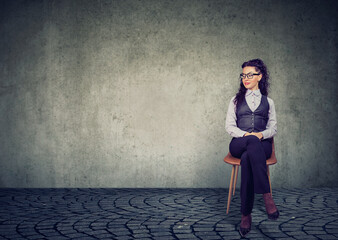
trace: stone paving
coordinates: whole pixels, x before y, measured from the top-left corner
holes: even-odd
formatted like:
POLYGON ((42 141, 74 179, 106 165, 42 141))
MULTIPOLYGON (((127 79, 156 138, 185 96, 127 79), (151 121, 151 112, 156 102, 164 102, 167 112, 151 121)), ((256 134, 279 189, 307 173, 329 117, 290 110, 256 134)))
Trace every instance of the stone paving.
MULTIPOLYGON (((227 189, 0 189, 0 239, 141 239, 169 240, 174 239, 241 239, 238 231, 240 220, 240 201, 238 189, 231 203, 229 215, 225 213, 226 209, 227 189)), ((281 215, 277 221, 268 221, 261 195, 256 195, 253 213, 253 224, 251 232, 247 235, 247 239, 338 239, 338 188, 311 188, 303 190, 297 189, 273 189, 274 198, 281 215)))

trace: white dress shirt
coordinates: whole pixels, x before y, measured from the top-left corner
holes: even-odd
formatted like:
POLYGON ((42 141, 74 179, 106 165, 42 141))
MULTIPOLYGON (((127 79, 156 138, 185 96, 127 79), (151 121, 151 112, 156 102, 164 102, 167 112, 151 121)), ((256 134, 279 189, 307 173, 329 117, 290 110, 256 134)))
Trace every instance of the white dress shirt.
MULTIPOLYGON (((233 101, 235 99, 235 95, 230 101, 226 118, 225 127, 226 131, 233 137, 237 138, 239 137, 243 137, 246 132, 237 127, 237 123, 236 122, 237 118, 236 113, 236 107, 233 101)), ((274 102, 271 98, 267 97, 269 105, 268 122, 265 130, 261 132, 264 139, 270 138, 276 135, 277 131, 277 124, 275 108, 274 102)), ((252 91, 248 89, 245 95, 245 99, 251 111, 254 112, 260 104, 262 95, 259 89, 252 91)))

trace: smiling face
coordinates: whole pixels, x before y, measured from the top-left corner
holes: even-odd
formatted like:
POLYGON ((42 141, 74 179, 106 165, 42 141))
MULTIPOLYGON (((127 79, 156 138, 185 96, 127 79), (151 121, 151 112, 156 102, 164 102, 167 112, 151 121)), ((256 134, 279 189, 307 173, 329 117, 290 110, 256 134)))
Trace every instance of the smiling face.
MULTIPOLYGON (((246 76, 246 77, 242 79, 242 82, 246 89, 252 90, 257 90, 258 88, 259 81, 261 80, 262 76, 262 74, 258 74, 260 75, 253 75, 253 77, 254 78, 250 79, 246 76)), ((242 72, 244 73, 242 74, 256 74, 260 72, 256 71, 255 67, 247 66, 248 67, 244 67, 242 72)))

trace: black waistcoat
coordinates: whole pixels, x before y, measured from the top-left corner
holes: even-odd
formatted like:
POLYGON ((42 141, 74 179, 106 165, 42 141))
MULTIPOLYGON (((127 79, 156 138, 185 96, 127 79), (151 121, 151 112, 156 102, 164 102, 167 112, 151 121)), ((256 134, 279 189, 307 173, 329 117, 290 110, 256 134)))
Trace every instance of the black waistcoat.
POLYGON ((263 95, 262 95, 260 104, 257 109, 253 112, 250 109, 245 99, 244 97, 244 99, 240 106, 237 106, 236 110, 237 122, 237 126, 242 130, 248 132, 260 132, 266 129, 267 121, 268 123, 269 104, 267 98, 267 96, 263 95))

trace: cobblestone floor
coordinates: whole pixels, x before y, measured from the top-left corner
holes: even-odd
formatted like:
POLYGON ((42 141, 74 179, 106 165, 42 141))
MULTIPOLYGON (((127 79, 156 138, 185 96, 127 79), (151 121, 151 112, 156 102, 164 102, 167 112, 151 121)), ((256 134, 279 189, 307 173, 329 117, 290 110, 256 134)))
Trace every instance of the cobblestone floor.
MULTIPOLYGON (((0 189, 0 239, 129 239, 226 239, 241 239, 238 231, 240 220, 240 206, 239 191, 232 199, 229 215, 225 214, 226 209, 227 189, 222 189, 0 189)), ((276 221, 267 220, 261 195, 257 195, 253 212, 253 224, 251 232, 247 235, 247 239, 338 239, 338 188, 302 189, 273 189, 273 196, 282 216, 276 221)))

